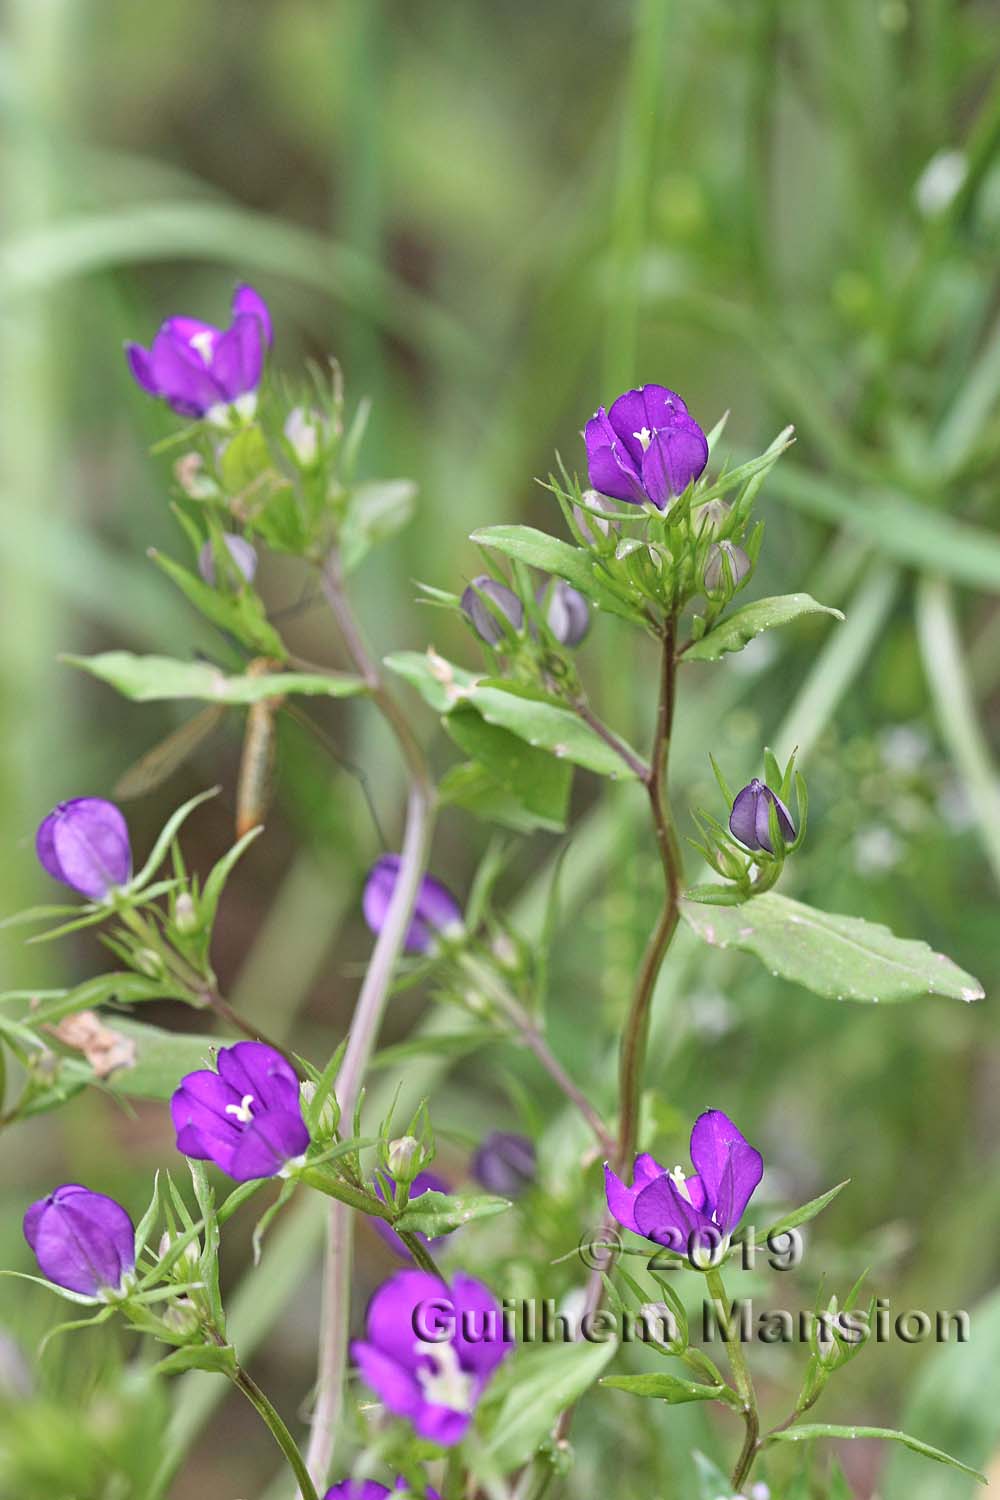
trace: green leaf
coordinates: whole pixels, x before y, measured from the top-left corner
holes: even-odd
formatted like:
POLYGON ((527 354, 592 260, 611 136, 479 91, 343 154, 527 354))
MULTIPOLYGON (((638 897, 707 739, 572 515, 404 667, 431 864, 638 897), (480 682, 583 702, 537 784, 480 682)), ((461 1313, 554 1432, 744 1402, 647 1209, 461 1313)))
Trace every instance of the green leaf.
POLYGON ((195 699, 235 705, 247 705, 269 698, 297 694, 340 698, 363 692, 366 686, 360 678, 342 673, 270 673, 261 675, 229 674, 208 663, 182 661, 154 655, 142 656, 117 650, 90 657, 64 656, 60 659, 110 684, 125 697, 139 702, 181 699, 195 699))
POLYGON ((983 1484, 988 1483, 985 1475, 938 1449, 904 1432, 877 1427, 863 1426, 847 1426, 815 1423, 794 1426, 784 1431, 771 1434, 768 1442, 802 1442, 824 1437, 843 1439, 872 1438, 897 1442, 919 1455, 954 1468, 973 1477, 983 1484))
POLYGON ((228 1345, 207 1344, 181 1347, 154 1365, 153 1370, 160 1374, 175 1374, 190 1370, 199 1370, 230 1375, 237 1369, 235 1349, 228 1345))
POLYGON ((417 485, 407 478, 360 484, 354 489, 343 528, 340 547, 342 563, 345 573, 354 571, 374 545, 391 537, 408 524, 414 513, 417 491, 417 485))
POLYGON ((437 790, 440 804, 459 807, 475 816, 519 833, 528 834, 540 828, 550 831, 559 831, 546 820, 529 811, 516 797, 506 791, 480 763, 464 762, 451 768, 442 779, 437 790))
POLYGON ((394 653, 384 659, 385 666, 408 682, 435 711, 442 714, 448 713, 466 698, 468 689, 482 678, 451 663, 430 648, 424 653, 408 651, 394 653))
POLYGON ((840 620, 844 618, 841 611, 821 604, 804 592, 761 599, 744 607, 725 618, 706 635, 685 650, 682 660, 717 660, 726 653, 740 651, 754 638, 767 630, 777 628, 807 614, 826 613, 840 620))
POLYGON ((184 1074, 210 1066, 214 1049, 232 1044, 234 1039, 167 1032, 153 1026, 128 1019, 115 1017, 115 1029, 133 1041, 136 1049, 134 1062, 115 1071, 106 1082, 113 1091, 132 1096, 158 1100, 168 1100, 184 1074))
POLYGON ((265 437, 259 426, 251 425, 240 430, 225 443, 219 463, 219 471, 224 489, 231 495, 236 495, 245 490, 257 480, 262 472, 272 468, 271 456, 265 437))
POLYGON ((247 586, 233 593, 224 592, 206 583, 198 576, 158 551, 151 550, 149 556, 207 619, 237 639, 253 652, 281 660, 288 656, 280 635, 268 621, 263 603, 253 589, 247 586))
POLYGON ((210 932, 214 921, 216 910, 226 882, 234 866, 248 847, 264 830, 262 824, 251 829, 216 862, 207 878, 198 903, 198 908, 202 929, 206 932, 210 932))
POLYGON ((599 774, 618 780, 635 779, 634 774, 616 752, 577 715, 560 703, 535 690, 498 680, 484 679, 468 690, 465 700, 480 713, 487 723, 502 727, 533 746, 599 774))
POLYGON ((497 1030, 492 1027, 474 1027, 464 1032, 425 1035, 418 1034, 402 1042, 389 1045, 374 1055, 369 1066, 369 1070, 397 1066, 415 1057, 429 1056, 452 1060, 458 1059, 499 1038, 497 1030))
POLYGON ((428 1190, 412 1202, 393 1226, 397 1231, 422 1233, 431 1238, 446 1234, 474 1220, 504 1212, 512 1206, 508 1200, 494 1195, 476 1195, 454 1196, 428 1190))
POLYGON ((80 1011, 93 1009, 112 1000, 121 1004, 132 1004, 150 1000, 177 998, 178 984, 149 978, 133 972, 117 972, 92 977, 73 989, 40 993, 31 991, 15 992, 0 996, 0 1000, 19 999, 39 1001, 25 1018, 33 1028, 53 1023, 80 1011))
POLYGON ((637 1375, 604 1377, 600 1382, 601 1386, 622 1390, 638 1396, 662 1399, 670 1404, 678 1404, 696 1401, 708 1401, 718 1399, 726 1388, 722 1385, 708 1385, 665 1373, 650 1373, 637 1375))
POLYGON ((643 618, 643 602, 638 590, 632 590, 634 603, 623 600, 602 578, 597 562, 588 550, 576 547, 537 529, 525 526, 506 525, 486 528, 473 533, 469 540, 566 580, 587 597, 597 609, 631 620, 643 618))
POLYGON ((507 1362, 502 1374, 506 1389, 493 1423, 486 1450, 507 1472, 527 1462, 550 1434, 552 1427, 562 1409, 571 1405, 595 1382, 616 1351, 617 1343, 610 1339, 607 1343, 576 1342, 547 1347, 521 1346, 507 1362))
MULTIPOLYGON (((192 811, 204 802, 217 795, 220 788, 216 787, 196 795, 180 806, 169 818, 158 836, 146 861, 138 873, 134 875, 128 885, 129 892, 141 892, 165 858, 179 830, 192 811)), ((147 900, 150 894, 148 889, 144 894, 147 900)))
POLYGON ((877 1003, 901 1001, 931 994, 975 1002, 985 994, 979 982, 943 955, 934 952, 922 941, 897 938, 887 927, 850 916, 823 912, 769 891, 736 908, 702 906, 681 902, 681 914, 689 926, 707 944, 721 948, 735 947, 755 954, 769 970, 825 997, 877 1003))
POLYGON ((503 728, 490 724, 473 708, 458 709, 442 719, 447 732, 464 751, 485 768, 498 786, 536 819, 539 825, 559 832, 565 827, 573 769, 569 764, 526 744, 524 740, 503 728))
POLYGON ((800 1226, 812 1220, 847 1186, 851 1179, 846 1179, 836 1186, 774 1222, 764 1232, 757 1232, 757 1242, 766 1241, 771 1237, 800 1226))

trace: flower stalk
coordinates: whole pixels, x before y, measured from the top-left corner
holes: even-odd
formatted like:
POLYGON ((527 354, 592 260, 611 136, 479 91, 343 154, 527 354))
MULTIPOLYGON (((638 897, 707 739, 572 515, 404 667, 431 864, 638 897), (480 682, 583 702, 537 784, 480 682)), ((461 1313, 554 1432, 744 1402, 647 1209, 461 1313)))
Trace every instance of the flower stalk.
POLYGON ((758 1451, 759 1417, 755 1391, 738 1330, 729 1315, 729 1305, 720 1271, 716 1268, 705 1269, 706 1285, 716 1307, 718 1321, 724 1333, 728 1357, 745 1424, 745 1435, 742 1448, 733 1471, 732 1480, 733 1490, 738 1492, 749 1474, 758 1451))
POLYGON ((292 1436, 283 1420, 266 1395, 247 1372, 238 1365, 231 1377, 234 1385, 256 1410, 271 1432, 294 1474, 303 1500, 317 1500, 317 1492, 302 1456, 292 1436))

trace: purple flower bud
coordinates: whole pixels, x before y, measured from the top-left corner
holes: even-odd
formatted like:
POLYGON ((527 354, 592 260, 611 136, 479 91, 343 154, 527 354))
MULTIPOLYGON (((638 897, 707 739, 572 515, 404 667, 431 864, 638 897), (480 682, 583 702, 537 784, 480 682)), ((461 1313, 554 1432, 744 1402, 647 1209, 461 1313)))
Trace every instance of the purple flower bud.
POLYGON ((288 1061, 274 1049, 260 1042, 246 1041, 218 1051, 217 1072, 202 1069, 185 1076, 170 1100, 178 1150, 190 1158, 213 1161, 224 1173, 241 1182, 278 1175, 290 1161, 305 1154, 311 1138, 302 1117, 298 1078, 288 1061))
POLYGON ((536 1171, 536 1154, 534 1145, 530 1139, 519 1134, 496 1131, 486 1137, 472 1158, 470 1169, 473 1176, 487 1191, 509 1198, 516 1198, 534 1183, 536 1171))
POLYGON ((778 824, 781 835, 788 842, 795 841, 796 831, 789 810, 770 788, 756 778, 739 792, 734 801, 729 821, 730 832, 748 849, 753 851, 762 850, 773 854, 769 828, 769 809, 772 804, 776 808, 778 824))
POLYGON ((650 502, 663 511, 703 472, 708 460, 708 447, 704 432, 689 414, 684 401, 675 393, 659 385, 649 384, 622 394, 606 412, 602 406, 585 428, 589 480, 594 489, 615 499, 638 505, 650 502))
POLYGON ((128 1213, 115 1200, 76 1184, 66 1184, 30 1206, 23 1219, 23 1232, 43 1274, 48 1280, 70 1291, 93 1297, 122 1290, 124 1279, 133 1272, 135 1264, 135 1231, 128 1213))
POLYGON ((478 575, 464 591, 461 597, 461 609, 480 638, 489 645, 495 646, 503 639, 505 631, 496 611, 506 618, 515 631, 521 628, 523 621, 523 607, 519 598, 511 590, 488 575, 478 575), (482 596, 486 596, 497 608, 493 610, 482 596))
MULTIPOLYGON (((429 1191, 447 1194, 451 1191, 450 1184, 433 1172, 424 1171, 417 1174, 411 1185, 408 1200, 411 1204, 429 1191)), ((387 1245, 405 1260, 412 1261, 412 1256, 401 1238, 386 1221, 373 1217, 371 1221, 376 1230, 387 1245)), ((380 1182, 376 1180, 374 1186, 375 1193, 381 1200, 386 1201, 380 1182)), ((414 1237, 426 1246, 430 1243, 429 1237, 417 1231, 414 1237)), ((395 1188, 395 1182, 390 1175, 389 1180, 395 1188)))
POLYGON ((104 900, 113 888, 126 884, 132 873, 131 851, 127 826, 123 815, 116 805, 101 798, 77 798, 57 805, 39 826, 36 836, 36 853, 41 864, 50 876, 92 900, 104 900))
POLYGON ((583 491, 582 498, 590 509, 586 510, 579 506, 573 506, 573 517, 580 532, 586 542, 593 546, 598 542, 595 532, 607 538, 612 530, 618 531, 621 523, 601 519, 591 513, 594 509, 613 513, 617 508, 616 501, 594 489, 583 491))
POLYGON ((399 1271, 376 1291, 367 1309, 367 1339, 351 1344, 362 1377, 389 1410, 408 1419, 418 1435, 448 1448, 458 1443, 468 1430, 474 1410, 496 1368, 514 1347, 495 1299, 484 1284, 459 1273, 450 1285, 426 1271, 410 1269, 399 1271))
MULTIPOLYGON (((252 583, 257 569, 257 553, 251 543, 241 536, 233 533, 223 533, 222 539, 226 549, 236 569, 247 583, 252 583)), ((204 581, 214 588, 216 581, 215 555, 212 540, 207 540, 200 550, 198 558, 198 571, 204 581)))
POLYGON ((165 320, 148 350, 135 343, 126 343, 126 355, 133 377, 145 391, 167 402, 180 415, 201 419, 217 408, 224 408, 256 390, 261 378, 265 351, 272 339, 270 316, 262 296, 246 284, 238 286, 232 300, 232 324, 226 331, 191 318, 176 316, 165 320))
POLYGON ((712 1110, 699 1115, 692 1129, 689 1153, 697 1175, 686 1177, 679 1168, 669 1171, 644 1152, 635 1159, 632 1187, 627 1187, 609 1167, 605 1165, 607 1204, 620 1225, 682 1254, 700 1244, 709 1246, 734 1230, 763 1175, 763 1159, 722 1111, 712 1110))
MULTIPOLYGON (((446 887, 432 877, 425 875, 421 882, 410 927, 405 942, 406 952, 430 953, 435 946, 435 934, 462 925, 462 911, 457 901, 446 887)), ((380 857, 373 866, 366 880, 362 901, 364 919, 370 930, 376 934, 380 933, 385 923, 401 865, 401 857, 397 854, 388 854, 380 857)))
POLYGON ((704 585, 706 592, 711 593, 737 587, 750 572, 752 565, 749 557, 743 549, 727 540, 710 545, 704 573, 704 585))
POLYGON ((538 603, 543 607, 547 626, 557 641, 566 647, 574 647, 580 644, 587 635, 590 625, 590 609, 586 597, 562 579, 554 579, 541 584, 536 595, 538 603))

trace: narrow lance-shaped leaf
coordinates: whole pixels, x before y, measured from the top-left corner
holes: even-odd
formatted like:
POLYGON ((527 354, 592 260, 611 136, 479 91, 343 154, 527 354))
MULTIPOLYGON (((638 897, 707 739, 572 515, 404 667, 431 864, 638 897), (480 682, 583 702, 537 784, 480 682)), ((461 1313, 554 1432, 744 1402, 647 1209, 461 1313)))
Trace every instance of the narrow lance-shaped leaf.
POLYGON ((984 1485, 988 1483, 985 1475, 968 1465, 940 1450, 904 1432, 877 1427, 822 1424, 802 1424, 770 1435, 767 1442, 803 1442, 825 1437, 843 1439, 871 1438, 891 1441, 899 1443, 921 1456, 954 1468, 973 1477, 984 1485))
POLYGON ((887 927, 855 917, 821 911, 770 891, 739 907, 708 907, 682 902, 681 913, 688 925, 707 944, 721 948, 735 947, 755 954, 773 974, 787 978, 824 997, 874 1003, 903 1001, 932 993, 969 1002, 984 998, 983 986, 971 975, 921 941, 897 938, 887 927))
POLYGON ((705 635, 684 651, 682 660, 717 660, 727 653, 740 651, 754 638, 767 630, 782 626, 806 614, 825 613, 839 620, 845 618, 840 610, 821 604, 805 592, 769 597, 745 606, 725 618, 705 635))
POLYGON ((637 1396, 661 1399, 670 1404, 680 1404, 698 1401, 718 1400, 725 1390, 725 1386, 704 1384, 666 1373, 648 1373, 630 1376, 612 1376, 602 1378, 600 1384, 604 1387, 619 1389, 637 1396))
POLYGON ((257 675, 229 674, 208 663, 181 661, 156 655, 140 656, 117 650, 90 657, 64 656, 59 659, 109 683, 126 698, 139 702, 190 699, 242 705, 248 705, 268 698, 292 695, 343 697, 362 693, 366 686, 360 678, 344 673, 272 673, 257 675))

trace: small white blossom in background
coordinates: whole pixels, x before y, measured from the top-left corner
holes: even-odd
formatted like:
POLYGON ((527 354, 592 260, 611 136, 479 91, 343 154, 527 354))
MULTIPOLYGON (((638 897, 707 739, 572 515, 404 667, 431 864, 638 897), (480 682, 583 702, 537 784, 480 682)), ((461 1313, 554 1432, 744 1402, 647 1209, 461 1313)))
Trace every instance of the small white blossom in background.
POLYGON ((931 747, 929 736, 924 728, 918 725, 897 725, 884 731, 879 737, 879 748, 882 760, 887 768, 902 774, 913 774, 921 768, 928 758, 931 747))
POLYGON ((888 872, 898 864, 904 851, 901 841, 891 829, 883 825, 876 825, 858 832, 854 840, 854 865, 859 874, 872 875, 888 872))

